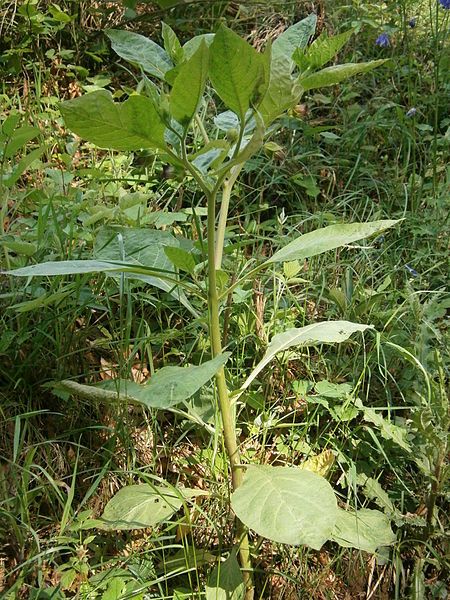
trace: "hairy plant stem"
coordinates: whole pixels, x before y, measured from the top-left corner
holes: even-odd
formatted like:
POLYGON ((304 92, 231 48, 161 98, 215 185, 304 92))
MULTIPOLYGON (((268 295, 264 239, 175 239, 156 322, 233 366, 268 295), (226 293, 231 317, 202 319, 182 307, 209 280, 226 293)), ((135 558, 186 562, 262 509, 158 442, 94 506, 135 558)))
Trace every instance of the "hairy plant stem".
MULTIPOLYGON (((222 353, 222 345, 219 315, 219 303, 216 276, 216 246, 215 242, 216 194, 211 192, 207 197, 208 214, 207 219, 208 267, 208 304, 210 327, 210 335, 213 358, 222 353)), ((222 367, 216 375, 216 383, 219 405, 222 421, 224 443, 231 467, 232 489, 236 489, 241 485, 243 477, 240 461, 240 455, 236 437, 235 420, 227 388, 224 368, 222 367)), ((253 596, 253 586, 248 536, 242 523, 238 520, 238 533, 240 540, 239 554, 246 590, 246 600, 251 600, 253 596)))

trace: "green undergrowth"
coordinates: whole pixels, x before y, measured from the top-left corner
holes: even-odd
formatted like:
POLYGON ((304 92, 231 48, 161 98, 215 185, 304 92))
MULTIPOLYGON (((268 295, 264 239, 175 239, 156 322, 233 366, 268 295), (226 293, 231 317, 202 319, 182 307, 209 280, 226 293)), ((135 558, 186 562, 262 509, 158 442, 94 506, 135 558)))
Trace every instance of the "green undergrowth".
MULTIPOLYGON (((448 11, 434 12, 434 3, 406 1, 382 10, 368 3, 325 3, 319 26, 335 34, 353 27, 359 32, 339 55, 339 63, 391 58, 377 70, 349 83, 310 92, 275 125, 263 148, 247 162, 234 189, 224 247, 221 321, 224 331, 224 350, 234 357, 226 370, 230 389, 238 390, 277 333, 319 321, 344 320, 375 327, 338 346, 320 345, 292 348, 277 356, 236 403, 237 434, 243 463, 305 468, 330 480, 342 508, 380 510, 390 519, 397 541, 372 553, 327 542, 321 550, 284 545, 250 534, 256 598, 444 598, 448 569, 448 505, 446 451, 448 431, 448 266, 449 118, 445 101, 449 83, 443 31, 448 27, 448 11), (402 218, 394 230, 311 258, 280 263, 229 290, 248 267, 270 256, 297 236, 327 225, 402 218), (390 34, 390 48, 374 45, 383 30, 390 34), (433 23, 441 33, 429 34, 433 23)), ((120 275, 90 274, 18 279, 1 275, 0 384, 0 592, 5 598, 158 599, 203 598, 217 564, 232 567, 236 551, 229 497, 229 469, 212 385, 206 385, 178 410, 162 411, 124 402, 118 394, 100 398, 52 384, 64 380, 108 386, 117 378, 143 383, 165 366, 199 365, 210 359, 211 349, 202 297, 194 292, 181 302, 176 292, 120 275), (173 517, 155 527, 117 532, 92 527, 118 489, 134 484, 156 485, 162 481, 198 490, 194 503, 183 501, 173 517)), ((2 143, 1 269, 7 271, 48 261, 105 259, 108 243, 120 234, 113 259, 123 260, 129 228, 150 229, 163 240, 182 238, 193 262, 180 269, 181 281, 203 289, 206 276, 206 205, 192 178, 151 151, 121 152, 100 150, 67 131, 57 105, 73 90, 112 89, 119 100, 136 87, 140 73, 114 58, 105 39, 74 19, 69 22, 45 3, 34 3, 47 20, 20 14, 21 47, 3 54, 2 67, 9 76, 2 89, 2 143), (32 58, 26 20, 45 28, 37 58, 32 58), (55 46, 66 69, 60 88, 50 66, 55 46), (25 97, 16 75, 22 71, 35 82, 25 97), (74 56, 62 51, 77 39, 74 56)), ((198 23, 198 33, 217 28, 218 18, 256 43, 263 43, 273 29, 302 17, 288 2, 274 8, 215 3, 198 23)), ((165 11, 158 12, 184 40, 197 32, 186 6, 165 11)), ((152 26, 129 13, 112 24, 148 33, 152 26)), ((217 594, 206 598, 242 598, 217 594)))

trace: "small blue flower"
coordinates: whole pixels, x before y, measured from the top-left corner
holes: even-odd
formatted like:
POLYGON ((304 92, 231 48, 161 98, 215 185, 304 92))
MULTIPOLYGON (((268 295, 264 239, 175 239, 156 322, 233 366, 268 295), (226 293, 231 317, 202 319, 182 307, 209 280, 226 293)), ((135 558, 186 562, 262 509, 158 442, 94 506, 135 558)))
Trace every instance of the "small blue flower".
POLYGON ((413 268, 410 265, 406 264, 404 265, 407 271, 414 277, 418 277, 419 275, 419 273, 413 268))
POLYGON ((408 23, 410 28, 415 28, 416 26, 416 18, 411 18, 408 23))
POLYGON ((415 116, 417 112, 417 109, 414 107, 413 107, 406 112, 406 116, 407 118, 411 118, 415 116))
POLYGON ((375 41, 375 44, 383 48, 389 47, 390 45, 390 41, 389 37, 387 33, 383 33, 379 35, 375 41))
POLYGON ((439 0, 439 4, 445 9, 449 10, 450 8, 450 0, 439 0))

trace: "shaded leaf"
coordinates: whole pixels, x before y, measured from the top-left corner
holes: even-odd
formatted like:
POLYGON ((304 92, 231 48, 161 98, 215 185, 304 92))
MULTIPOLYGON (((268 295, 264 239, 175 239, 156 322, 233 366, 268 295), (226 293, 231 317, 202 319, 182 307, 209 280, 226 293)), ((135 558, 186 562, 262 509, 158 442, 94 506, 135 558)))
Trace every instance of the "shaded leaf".
POLYGON ((316 31, 317 17, 314 13, 286 29, 274 42, 272 48, 272 63, 276 62, 280 63, 281 67, 290 71, 294 64, 292 60, 292 55, 297 48, 305 48, 316 31))
POLYGON ((141 67, 147 73, 158 78, 163 80, 166 72, 174 66, 167 52, 157 44, 148 38, 139 34, 128 31, 114 30, 110 29, 105 32, 111 41, 111 45, 114 51, 122 58, 141 67))
POLYGON ((277 542, 295 545, 305 544, 317 550, 329 539, 337 518, 337 503, 332 487, 324 478, 312 472, 295 468, 264 466, 249 466, 243 483, 231 496, 231 505, 238 518, 246 525, 260 535, 277 542))
POLYGON ((293 55, 293 59, 302 71, 309 69, 313 70, 319 68, 331 60, 348 41, 354 32, 353 30, 349 30, 338 35, 331 37, 328 36, 327 32, 323 32, 308 48, 298 48, 293 55))
POLYGON ((227 559, 223 562, 219 562, 211 573, 206 586, 206 600, 243 600, 245 596, 245 586, 242 574, 236 557, 236 553, 232 551, 227 559))
POLYGON ((181 44, 176 34, 170 26, 162 21, 162 35, 164 42, 164 47, 171 60, 176 64, 182 60, 184 55, 184 52, 181 46, 181 44))
POLYGON ((204 92, 208 70, 208 48, 203 41, 200 46, 193 56, 181 65, 172 88, 169 98, 171 114, 179 123, 185 127, 188 125, 196 112, 204 92))

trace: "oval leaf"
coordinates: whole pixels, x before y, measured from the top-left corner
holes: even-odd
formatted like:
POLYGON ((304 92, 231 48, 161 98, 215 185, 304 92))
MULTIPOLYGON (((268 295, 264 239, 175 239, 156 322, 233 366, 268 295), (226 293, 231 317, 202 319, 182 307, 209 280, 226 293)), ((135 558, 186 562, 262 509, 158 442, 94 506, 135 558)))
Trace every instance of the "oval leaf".
POLYGON ((294 64, 292 60, 292 55, 297 48, 306 48, 309 41, 315 32, 317 21, 317 15, 312 14, 291 26, 282 33, 274 42, 272 48, 272 62, 278 62, 290 71, 294 64))
POLYGON ((123 103, 115 103, 110 93, 105 90, 100 90, 60 104, 60 109, 67 127, 82 138, 102 148, 127 151, 145 148, 166 148, 164 137, 165 126, 160 117, 153 102, 145 96, 133 95, 123 103))
POLYGON ((125 486, 108 502, 101 518, 101 522, 106 529, 125 530, 152 527, 166 520, 179 510, 184 503, 180 494, 168 487, 159 487, 148 484, 125 486))
POLYGON ((245 596, 245 586, 242 574, 234 550, 224 562, 220 562, 214 569, 209 578, 206 588, 206 600, 243 600, 245 596))
POLYGON ((338 513, 336 498, 331 485, 322 477, 312 472, 295 468, 264 466, 250 466, 247 471, 243 483, 231 496, 231 505, 238 518, 246 525, 260 535, 277 542, 295 545, 304 544, 318 550, 328 540, 335 525, 338 513))
POLYGON ((343 547, 347 547, 356 548, 371 553, 375 553, 377 548, 381 546, 386 546, 395 542, 396 537, 391 528, 389 518, 383 513, 377 510, 363 509, 356 511, 349 511, 338 509, 338 518, 331 536, 333 540, 343 547))
POLYGON ((228 108, 237 114, 243 123, 246 112, 257 94, 261 94, 262 90, 259 89, 265 80, 265 71, 262 56, 243 39, 225 26, 221 26, 216 34, 210 48, 210 66, 209 75, 216 92, 228 108))
POLYGON ((165 73, 174 66, 166 51, 153 41, 141 35, 129 31, 113 30, 109 30, 105 32, 111 41, 111 45, 114 51, 122 58, 141 67, 147 73, 160 79, 164 80, 165 73))
POLYGON ((192 118, 196 112, 204 91, 208 70, 208 62, 209 58, 206 43, 202 42, 199 48, 191 58, 180 66, 179 70, 172 88, 169 101, 170 103, 171 115, 184 127, 188 126, 192 118))
POLYGON ((296 260, 302 260, 359 240, 369 237, 397 224, 400 220, 382 220, 366 223, 337 224, 318 229, 300 236, 275 253, 265 264, 277 262, 284 262, 296 260))

